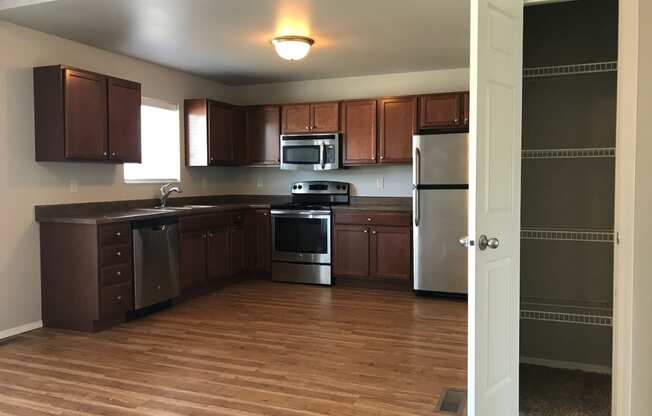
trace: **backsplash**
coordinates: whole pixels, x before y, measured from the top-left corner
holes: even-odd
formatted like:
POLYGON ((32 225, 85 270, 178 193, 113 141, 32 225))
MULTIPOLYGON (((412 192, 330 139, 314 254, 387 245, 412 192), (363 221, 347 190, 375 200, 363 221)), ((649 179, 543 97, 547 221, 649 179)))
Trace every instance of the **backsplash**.
POLYGON ((227 194, 250 194, 283 195, 289 194, 289 187, 292 182, 311 180, 331 180, 352 183, 351 194, 355 196, 381 196, 408 197, 412 195, 412 165, 402 165, 400 166, 387 166, 357 167, 332 171, 289 171, 281 170, 277 167, 263 168, 224 168, 218 177, 223 178, 219 186, 220 193, 227 194))

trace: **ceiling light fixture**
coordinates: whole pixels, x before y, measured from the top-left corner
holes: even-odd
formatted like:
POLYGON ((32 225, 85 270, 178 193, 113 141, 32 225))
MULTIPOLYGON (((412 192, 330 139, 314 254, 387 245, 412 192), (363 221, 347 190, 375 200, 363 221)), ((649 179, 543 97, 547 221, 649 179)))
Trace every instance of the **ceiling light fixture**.
POLYGON ((292 61, 296 61, 305 58, 308 54, 312 45, 315 43, 314 39, 303 36, 279 36, 272 39, 271 43, 272 43, 277 53, 281 58, 292 61))

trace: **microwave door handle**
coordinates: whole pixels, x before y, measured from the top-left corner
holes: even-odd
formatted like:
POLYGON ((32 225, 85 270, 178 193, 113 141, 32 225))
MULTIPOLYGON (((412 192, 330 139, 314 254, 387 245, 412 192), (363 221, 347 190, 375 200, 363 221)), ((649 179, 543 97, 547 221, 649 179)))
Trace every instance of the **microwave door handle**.
POLYGON ((326 160, 325 151, 325 146, 322 142, 320 145, 320 153, 321 169, 324 170, 325 168, 325 158, 326 160))

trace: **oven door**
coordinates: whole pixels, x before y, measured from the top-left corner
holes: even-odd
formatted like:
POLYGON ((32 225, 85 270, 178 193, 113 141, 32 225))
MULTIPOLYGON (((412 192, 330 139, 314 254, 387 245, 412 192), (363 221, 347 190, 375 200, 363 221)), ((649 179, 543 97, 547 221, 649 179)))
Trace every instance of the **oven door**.
POLYGON ((281 140, 281 170, 333 170, 339 168, 339 140, 331 135, 327 138, 321 139, 316 138, 312 139, 308 136, 283 136, 281 140))
POLYGON ((331 264, 331 216, 329 211, 272 210, 272 260, 277 261, 305 263, 331 264))

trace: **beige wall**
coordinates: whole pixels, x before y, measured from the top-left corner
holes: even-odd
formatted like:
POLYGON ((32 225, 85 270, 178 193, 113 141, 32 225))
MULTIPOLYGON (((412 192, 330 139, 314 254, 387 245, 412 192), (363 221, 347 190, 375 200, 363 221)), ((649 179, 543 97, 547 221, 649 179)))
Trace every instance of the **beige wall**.
POLYGON ((652 190, 650 183, 652 176, 652 121, 650 114, 652 110, 652 27, 649 23, 652 18, 652 3, 648 0, 620 0, 619 82, 616 198, 616 229, 620 235, 620 242, 616 247, 615 281, 614 376, 614 416, 631 416, 646 415, 652 413, 652 360, 650 356, 652 349, 652 262, 650 236, 652 232, 652 190))
MULTIPOLYGON (((388 95, 406 95, 424 93, 468 90, 469 80, 469 69, 455 69, 451 70, 429 71, 356 77, 257 85, 234 88, 234 96, 239 103, 244 104, 299 102, 370 98, 388 95)), ((235 169, 229 178, 230 182, 223 185, 229 193, 251 193, 284 194, 288 192, 288 185, 294 181, 315 179, 344 181, 353 183, 352 191, 353 195, 376 196, 411 196, 411 166, 374 166, 372 167, 359 167, 333 172, 291 172, 268 168, 254 169, 235 169), (377 188, 378 177, 382 179, 384 185, 382 189, 377 188), (262 187, 256 186, 262 182, 262 187)))
MULTIPOLYGON (((32 66, 63 63, 141 82, 144 96, 181 103, 184 98, 195 96, 209 96, 218 99, 230 99, 229 89, 224 86, 137 60, 114 54, 9 24, 0 21, 0 187, 2 189, 0 225, 2 232, 0 247, 0 332, 24 324, 40 320, 40 282, 38 236, 38 227, 34 220, 34 205, 70 202, 148 198, 156 195, 157 185, 123 185, 122 166, 94 164, 62 163, 35 163, 34 158, 34 138, 32 66), (79 181, 78 193, 69 193, 70 180, 79 181)), ((182 181, 187 194, 213 194, 219 190, 217 178, 222 173, 210 170, 190 170, 182 167, 182 181), (207 186, 202 189, 202 178, 207 186)))

